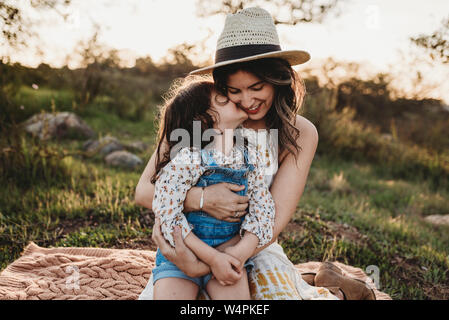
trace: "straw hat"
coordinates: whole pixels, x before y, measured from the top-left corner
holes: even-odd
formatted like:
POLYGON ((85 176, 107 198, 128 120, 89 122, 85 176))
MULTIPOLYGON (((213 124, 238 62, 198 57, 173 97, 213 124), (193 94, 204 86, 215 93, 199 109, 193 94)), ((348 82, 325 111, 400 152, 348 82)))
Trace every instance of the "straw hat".
POLYGON ((190 74, 205 74, 210 72, 215 68, 235 63, 260 59, 265 58, 281 58, 286 60, 292 65, 296 65, 304 63, 310 59, 310 55, 308 52, 299 50, 282 50, 279 43, 279 39, 275 25, 271 16, 266 10, 258 7, 250 7, 242 10, 234 14, 229 14, 226 18, 224 28, 218 40, 217 45, 214 65, 192 71, 190 74))

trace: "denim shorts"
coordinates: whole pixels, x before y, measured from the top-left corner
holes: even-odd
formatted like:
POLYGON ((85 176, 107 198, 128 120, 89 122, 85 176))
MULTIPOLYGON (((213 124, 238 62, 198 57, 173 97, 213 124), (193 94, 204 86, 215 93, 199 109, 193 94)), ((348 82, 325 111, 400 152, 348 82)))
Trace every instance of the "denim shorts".
POLYGON ((157 249, 156 258, 156 267, 152 270, 153 276, 153 285, 158 279, 169 278, 180 278, 192 281, 200 288, 204 288, 205 289, 208 282, 211 278, 212 274, 210 273, 204 276, 198 277, 192 277, 188 276, 183 272, 174 264, 163 256, 159 249, 157 249))
MULTIPOLYGON (((212 217, 206 213, 201 211, 186 213, 187 220, 192 228, 192 232, 203 241, 210 246, 215 247, 229 240, 239 233, 242 221, 233 223, 219 220, 212 217)), ((160 279, 170 277, 186 279, 192 281, 202 289, 206 289, 206 286, 212 275, 210 274, 200 277, 189 277, 174 264, 163 256, 158 248, 156 256, 155 267, 153 270, 153 283, 160 279)), ((248 272, 254 265, 254 264, 250 258, 244 265, 248 272)))
MULTIPOLYGON (((199 277, 192 277, 188 276, 183 272, 174 264, 163 256, 159 249, 157 249, 156 260, 156 266, 153 270, 153 285, 157 280, 165 278, 180 278, 192 281, 201 289, 207 290, 206 289, 207 284, 212 277, 212 273, 199 277)), ((254 266, 254 262, 249 258, 244 265, 248 273, 254 266)))

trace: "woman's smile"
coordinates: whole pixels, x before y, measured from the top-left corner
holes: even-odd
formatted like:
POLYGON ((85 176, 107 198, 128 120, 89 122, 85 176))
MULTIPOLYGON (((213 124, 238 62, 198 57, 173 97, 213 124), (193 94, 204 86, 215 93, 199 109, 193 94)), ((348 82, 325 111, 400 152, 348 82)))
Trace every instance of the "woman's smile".
POLYGON ((261 108, 263 103, 258 103, 260 104, 253 106, 255 107, 247 108, 243 108, 243 110, 249 114, 255 114, 259 112, 261 108))

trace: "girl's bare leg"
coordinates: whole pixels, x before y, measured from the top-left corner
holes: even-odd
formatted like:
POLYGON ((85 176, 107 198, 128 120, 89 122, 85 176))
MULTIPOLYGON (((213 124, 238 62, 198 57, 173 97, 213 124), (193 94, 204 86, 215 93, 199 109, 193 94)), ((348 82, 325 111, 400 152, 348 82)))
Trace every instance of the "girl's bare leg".
POLYGON ((215 279, 211 279, 206 286, 207 292, 212 300, 249 300, 251 299, 248 282, 247 273, 243 272, 242 278, 233 285, 227 286, 223 286, 215 279))
POLYGON ((180 278, 163 278, 156 281, 154 285, 154 291, 153 300, 196 300, 198 293, 199 287, 193 282, 189 280, 180 278))

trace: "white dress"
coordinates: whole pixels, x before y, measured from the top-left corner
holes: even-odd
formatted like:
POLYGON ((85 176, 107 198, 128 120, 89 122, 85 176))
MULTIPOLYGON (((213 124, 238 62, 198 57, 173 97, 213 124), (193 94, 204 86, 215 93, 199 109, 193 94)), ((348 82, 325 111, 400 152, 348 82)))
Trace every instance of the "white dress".
MULTIPOLYGON (((331 293, 325 288, 311 286, 303 280, 299 272, 285 254, 283 249, 276 239, 276 241, 251 258, 254 262, 254 266, 248 274, 251 298, 255 300, 338 300, 338 298, 331 293)), ((265 180, 270 187, 274 177, 278 169, 278 154, 277 137, 267 130, 260 130, 256 131, 249 129, 243 129, 244 134, 265 158, 265 180)), ((151 276, 146 287, 140 295, 139 300, 153 300, 153 277, 151 276)), ((202 298, 209 299, 207 292, 203 291, 199 294, 202 298)))

